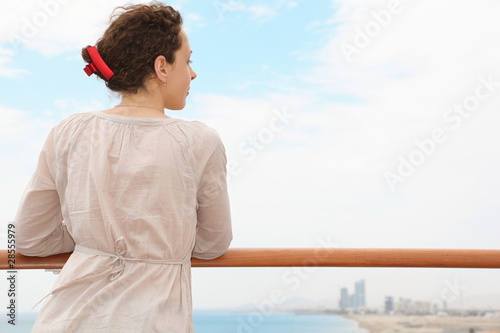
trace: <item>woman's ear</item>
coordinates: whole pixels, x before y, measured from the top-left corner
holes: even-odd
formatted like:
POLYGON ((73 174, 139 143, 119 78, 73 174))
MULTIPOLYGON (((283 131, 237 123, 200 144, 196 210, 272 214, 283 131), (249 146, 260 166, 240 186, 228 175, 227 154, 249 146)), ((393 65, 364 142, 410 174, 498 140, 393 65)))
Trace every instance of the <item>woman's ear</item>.
POLYGON ((168 63, 163 55, 160 55, 155 59, 154 64, 155 73, 157 78, 164 83, 166 83, 167 79, 168 76, 172 68, 172 65, 168 63))

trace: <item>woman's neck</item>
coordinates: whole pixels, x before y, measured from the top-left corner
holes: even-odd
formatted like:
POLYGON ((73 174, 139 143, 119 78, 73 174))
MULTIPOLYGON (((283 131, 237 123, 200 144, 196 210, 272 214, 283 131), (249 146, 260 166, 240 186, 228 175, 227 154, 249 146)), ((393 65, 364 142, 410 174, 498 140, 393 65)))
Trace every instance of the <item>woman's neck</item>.
POLYGON ((162 99, 161 94, 148 93, 144 91, 137 92, 139 93, 123 95, 121 102, 114 109, 110 110, 115 114, 132 117, 156 117, 161 118, 167 117, 164 112, 163 100, 162 99))

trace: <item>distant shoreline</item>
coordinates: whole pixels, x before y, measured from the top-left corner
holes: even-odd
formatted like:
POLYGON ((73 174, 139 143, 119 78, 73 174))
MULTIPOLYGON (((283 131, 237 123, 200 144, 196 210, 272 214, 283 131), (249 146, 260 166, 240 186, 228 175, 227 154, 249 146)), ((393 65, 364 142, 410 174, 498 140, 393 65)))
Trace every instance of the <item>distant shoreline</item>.
POLYGON ((403 333, 446 333, 450 332, 459 333, 500 333, 500 317, 487 318, 475 317, 469 317, 447 316, 440 317, 436 316, 411 316, 397 315, 393 316, 387 315, 341 315, 345 318, 354 320, 358 322, 360 327, 365 329, 372 333, 390 333, 394 332, 403 333))
MULTIPOLYGON (((358 323, 360 329, 364 329, 372 333, 473 333, 500 333, 500 313, 495 317, 488 318, 480 317, 438 316, 431 316, 389 315, 352 315, 323 311, 288 310, 290 311, 275 311, 278 312, 286 312, 298 314, 313 314, 332 315, 354 321, 358 323)), ((24 312, 21 314, 29 314, 29 316, 19 315, 20 320, 19 324, 26 325, 32 325, 32 322, 36 316, 36 312, 24 312)), ((217 310, 209 310, 195 309, 194 313, 212 312, 217 310)), ((218 310, 222 312, 248 312, 231 309, 229 310, 218 310)))

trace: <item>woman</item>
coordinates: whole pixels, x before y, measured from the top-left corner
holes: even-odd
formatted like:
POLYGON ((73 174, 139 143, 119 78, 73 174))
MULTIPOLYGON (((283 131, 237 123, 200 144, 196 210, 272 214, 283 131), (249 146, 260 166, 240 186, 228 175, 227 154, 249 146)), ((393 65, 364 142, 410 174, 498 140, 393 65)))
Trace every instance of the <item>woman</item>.
POLYGON ((82 56, 88 64, 84 69, 88 75, 95 74, 105 81, 108 88, 122 95, 121 103, 112 109, 73 115, 56 125, 48 136, 40 156, 36 170, 23 196, 16 219, 18 252, 26 255, 44 256, 73 251, 41 309, 32 332, 193 332, 191 294, 190 258, 213 259, 226 252, 232 238, 229 205, 226 182, 226 160, 224 148, 217 133, 202 123, 171 118, 164 114, 164 108, 178 110, 184 108, 190 85, 196 74, 190 66, 191 49, 179 13, 170 7, 156 3, 124 7, 95 46, 83 48, 82 56))

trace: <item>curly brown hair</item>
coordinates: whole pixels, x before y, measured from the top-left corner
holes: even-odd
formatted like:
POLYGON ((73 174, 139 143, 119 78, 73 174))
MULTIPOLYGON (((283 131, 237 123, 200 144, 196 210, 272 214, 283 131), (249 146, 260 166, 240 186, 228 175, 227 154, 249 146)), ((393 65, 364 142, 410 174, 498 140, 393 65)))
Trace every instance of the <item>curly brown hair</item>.
MULTIPOLYGON (((105 81, 108 88, 114 91, 124 93, 136 93, 139 89, 144 87, 147 78, 154 76, 154 61, 159 55, 163 55, 169 63, 173 64, 175 60, 175 53, 181 46, 182 39, 180 33, 183 21, 180 13, 170 6, 155 1, 149 4, 131 5, 116 8, 111 18, 112 22, 96 45, 99 52, 104 61, 115 74, 109 81, 98 71, 94 72, 105 81), (116 10, 122 10, 119 14, 116 10)), ((85 46, 82 50, 82 58, 88 63, 92 62, 85 46)))

